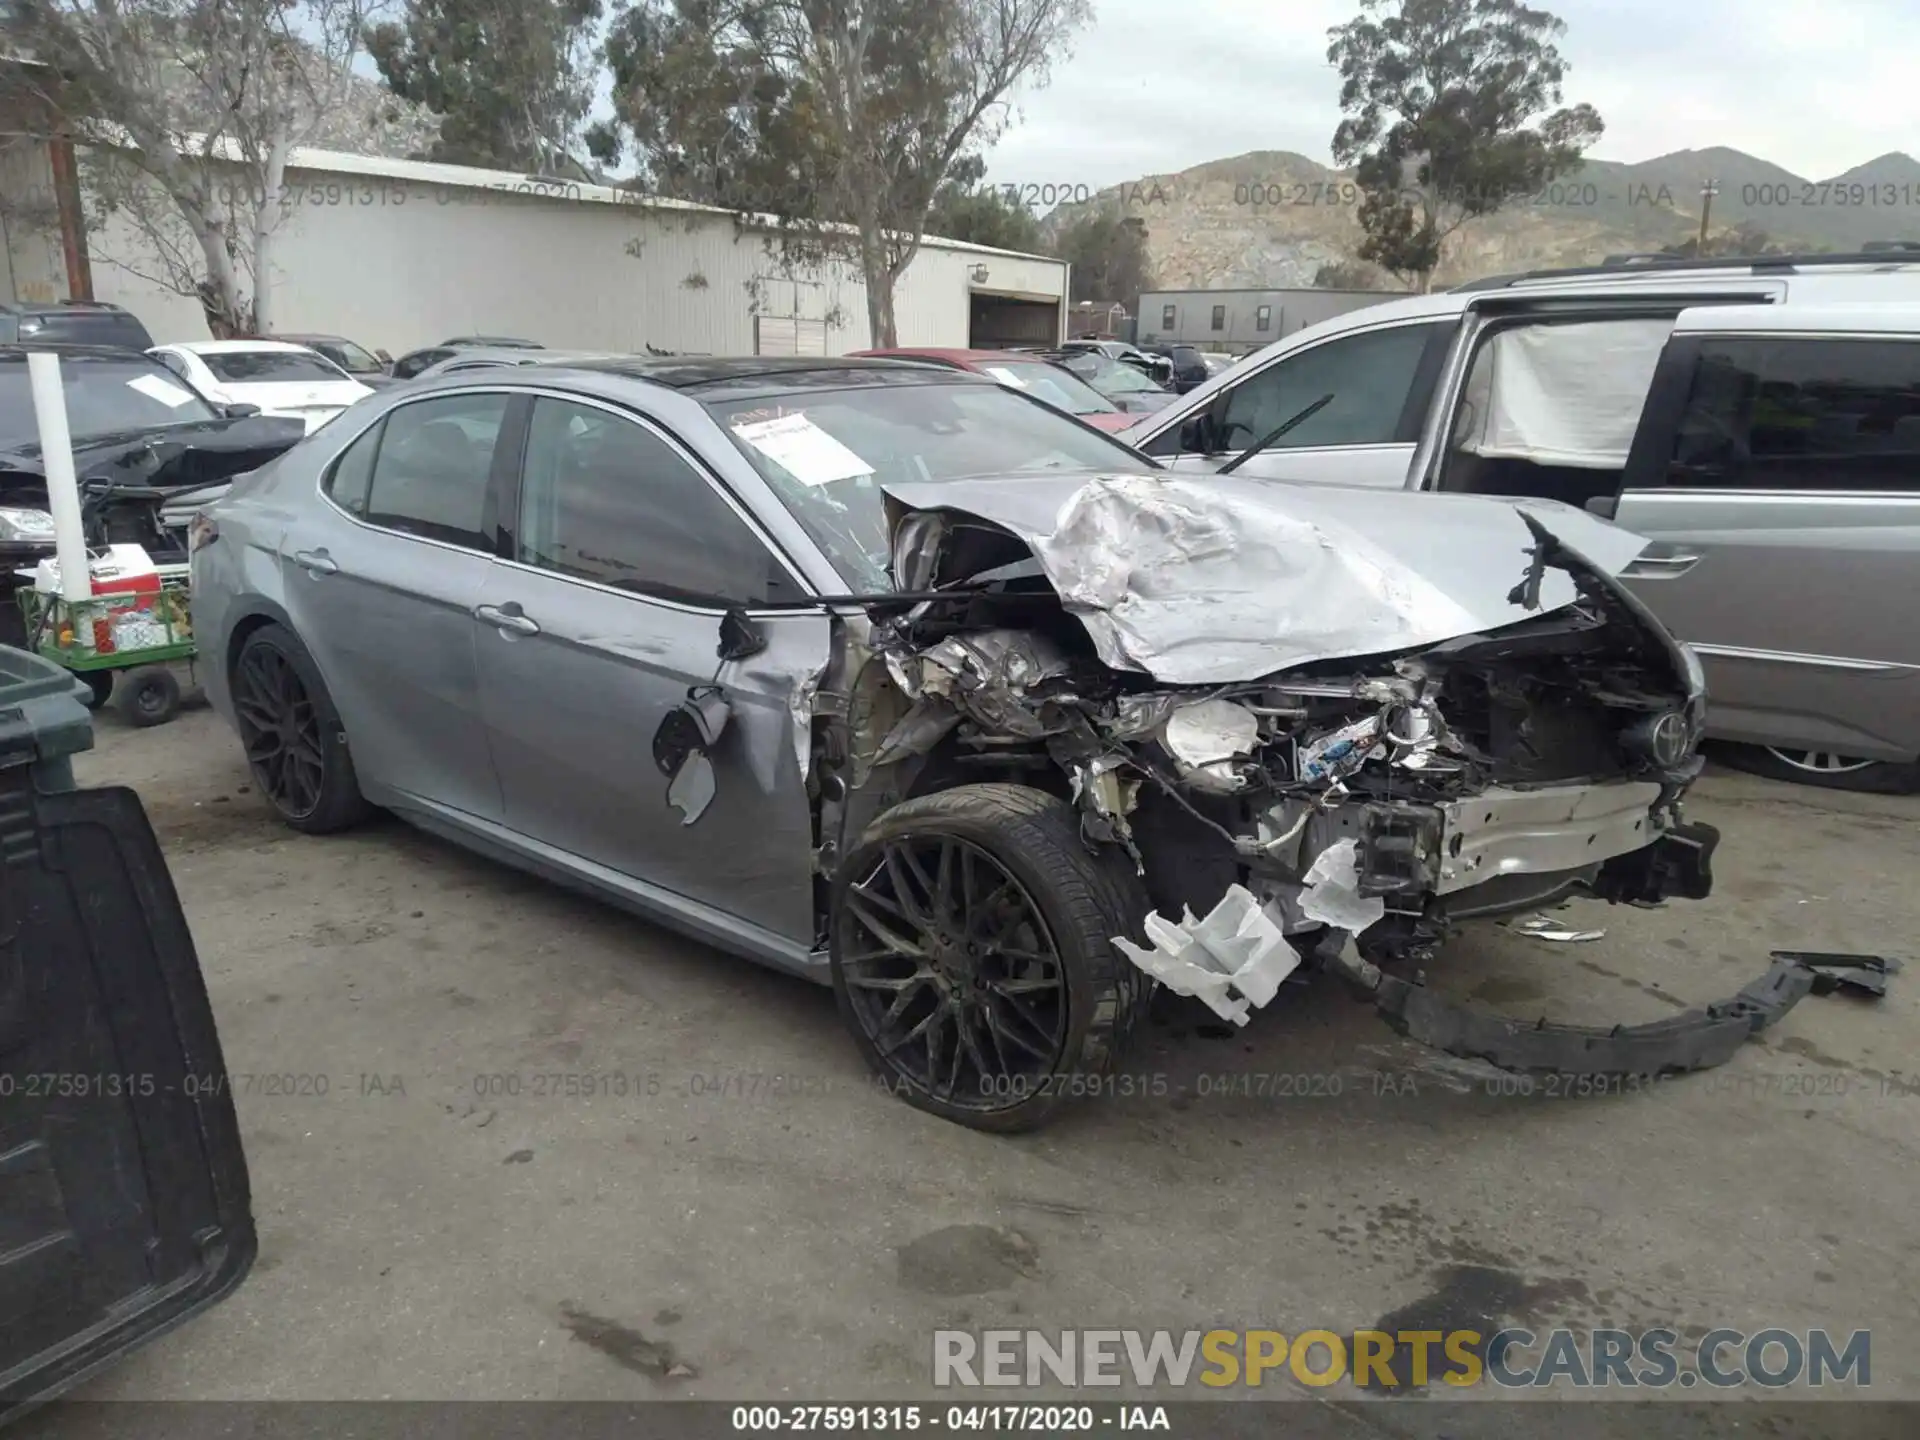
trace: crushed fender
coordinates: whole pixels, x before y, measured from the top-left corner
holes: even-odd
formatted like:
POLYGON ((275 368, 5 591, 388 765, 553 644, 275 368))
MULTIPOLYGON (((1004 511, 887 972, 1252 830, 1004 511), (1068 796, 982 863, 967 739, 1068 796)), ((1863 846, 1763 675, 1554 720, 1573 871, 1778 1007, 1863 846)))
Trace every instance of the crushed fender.
POLYGON ((1420 984, 1385 974, 1376 966, 1329 944, 1319 956, 1372 1001, 1380 1015, 1396 1032, 1460 1058, 1478 1059, 1512 1072, 1554 1072, 1571 1075, 1652 1077, 1708 1069, 1728 1062, 1747 1039, 1774 1025, 1808 993, 1825 993, 1847 982, 1876 993, 1884 993, 1884 978, 1900 964, 1866 956, 1774 954, 1771 969, 1729 999, 1650 1024, 1601 1028, 1526 1021, 1469 1009, 1420 984))
POLYGON ((1199 999, 1224 1019, 1245 1027, 1251 1008, 1266 1006, 1277 994, 1281 983, 1301 964, 1301 957, 1275 922, 1246 888, 1234 884, 1205 919, 1196 919, 1189 907, 1178 924, 1150 912, 1144 924, 1153 948, 1143 948, 1120 936, 1113 943, 1132 963, 1177 994, 1199 999))

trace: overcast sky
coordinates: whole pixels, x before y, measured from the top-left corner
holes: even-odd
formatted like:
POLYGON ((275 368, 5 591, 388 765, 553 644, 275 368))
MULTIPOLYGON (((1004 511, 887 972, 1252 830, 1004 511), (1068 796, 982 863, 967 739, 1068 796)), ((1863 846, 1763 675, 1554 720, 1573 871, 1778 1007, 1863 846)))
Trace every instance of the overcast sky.
MULTIPOLYGON (((1595 157, 1632 162, 1681 149, 1726 145, 1779 164, 1805 179, 1827 178, 1894 149, 1920 154, 1920 2, 1899 0, 1537 0, 1565 20, 1566 101, 1593 103, 1607 123, 1595 157)), ((1293 150, 1325 164, 1338 115, 1339 76, 1326 62, 1327 30, 1358 12, 1353 0, 1095 0, 1096 19, 1046 88, 1023 97, 1017 121, 990 156, 991 182, 1099 187, 1261 149, 1293 150)))

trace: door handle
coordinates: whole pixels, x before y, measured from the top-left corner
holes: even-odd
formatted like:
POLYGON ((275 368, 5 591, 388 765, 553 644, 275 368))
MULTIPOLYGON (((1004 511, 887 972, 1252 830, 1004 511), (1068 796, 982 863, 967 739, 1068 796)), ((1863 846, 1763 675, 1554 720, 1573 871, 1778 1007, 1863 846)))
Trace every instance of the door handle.
POLYGON ((337 573, 339 566, 328 554, 325 549, 314 551, 295 552, 294 561, 315 577, 337 573))
POLYGON ((1643 555, 1632 562, 1622 573, 1623 578, 1675 578, 1691 570, 1702 558, 1700 554, 1689 552, 1671 552, 1659 554, 1643 555))
POLYGON ((529 617, 519 612, 516 605, 512 610, 483 604, 475 607, 473 613, 476 618, 504 632, 525 635, 540 633, 540 626, 529 617))

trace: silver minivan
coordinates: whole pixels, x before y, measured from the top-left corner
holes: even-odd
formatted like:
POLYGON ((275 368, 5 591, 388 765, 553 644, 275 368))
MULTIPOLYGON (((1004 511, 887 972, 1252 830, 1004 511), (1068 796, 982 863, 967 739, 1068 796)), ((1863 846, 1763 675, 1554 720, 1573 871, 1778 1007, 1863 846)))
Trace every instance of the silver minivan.
POLYGON ((1664 621, 1703 655, 1713 700, 1709 729, 1746 765, 1787 778, 1852 789, 1920 789, 1920 631, 1907 618, 1920 610, 1920 263, 1879 256, 1640 266, 1489 281, 1458 291, 1386 303, 1298 332, 1121 435, 1174 469, 1219 470, 1284 481, 1546 496, 1602 513, 1654 542, 1626 578, 1664 621))

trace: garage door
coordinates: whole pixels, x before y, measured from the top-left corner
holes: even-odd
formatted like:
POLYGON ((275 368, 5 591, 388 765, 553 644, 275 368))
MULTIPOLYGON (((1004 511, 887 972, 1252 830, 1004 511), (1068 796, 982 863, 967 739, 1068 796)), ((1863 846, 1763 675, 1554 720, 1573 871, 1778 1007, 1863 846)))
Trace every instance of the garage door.
POLYGON ((792 355, 825 356, 827 352, 827 328, 824 320, 812 320, 789 317, 757 316, 755 320, 755 353, 759 355, 792 355))

